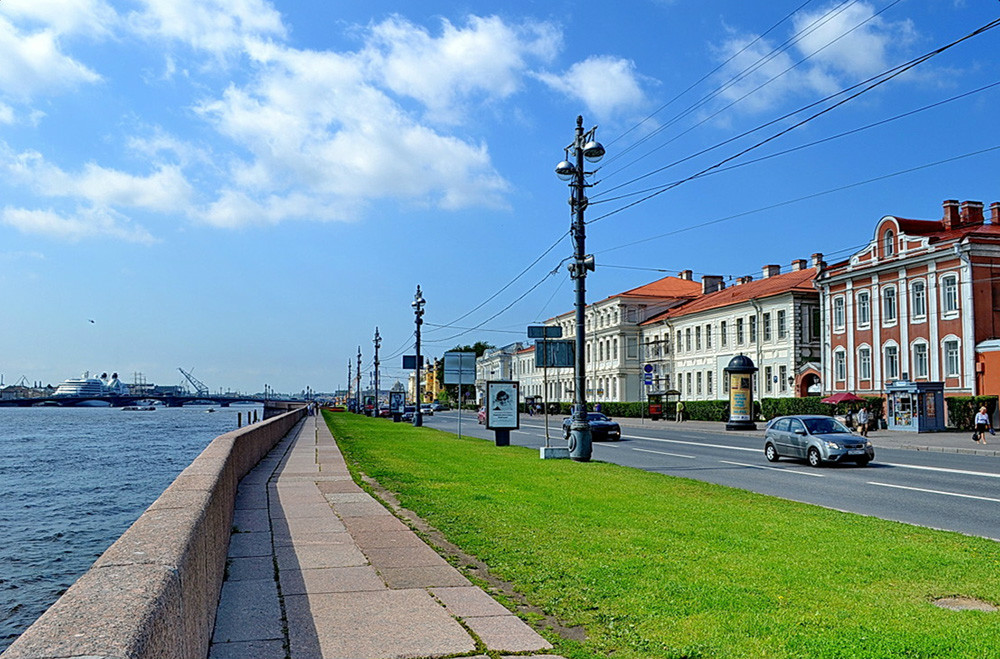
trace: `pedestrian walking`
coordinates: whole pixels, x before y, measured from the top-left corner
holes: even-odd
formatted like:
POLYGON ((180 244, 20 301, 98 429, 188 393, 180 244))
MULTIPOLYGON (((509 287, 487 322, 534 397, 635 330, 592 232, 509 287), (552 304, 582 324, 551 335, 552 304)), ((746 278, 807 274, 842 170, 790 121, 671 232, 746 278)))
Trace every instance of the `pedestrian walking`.
POLYGON ((862 407, 858 410, 856 419, 858 430, 861 436, 866 437, 868 436, 869 415, 866 407, 862 407))
POLYGON ((684 405, 683 401, 678 401, 676 405, 676 422, 682 422, 684 419, 684 405))
POLYGON ((980 408, 980 409, 975 418, 976 431, 973 436, 973 440, 986 446, 985 433, 991 429, 989 418, 986 407, 984 406, 980 408))

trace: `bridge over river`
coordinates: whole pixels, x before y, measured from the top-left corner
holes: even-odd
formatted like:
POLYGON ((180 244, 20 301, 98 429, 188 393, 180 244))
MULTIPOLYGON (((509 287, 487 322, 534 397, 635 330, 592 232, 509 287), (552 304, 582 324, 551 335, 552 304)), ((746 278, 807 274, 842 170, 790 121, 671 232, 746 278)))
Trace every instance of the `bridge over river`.
MULTIPOLYGON (((22 398, 0 399, 0 406, 12 407, 53 406, 75 406, 83 404, 106 403, 113 407, 133 406, 145 401, 159 401, 169 407, 179 407, 190 404, 213 404, 222 407, 227 407, 234 403, 269 404, 275 401, 261 397, 221 395, 164 395, 144 393, 133 395, 77 396, 58 396, 34 398, 22 398)), ((304 403, 308 401, 290 401, 284 400, 280 402, 304 403)))

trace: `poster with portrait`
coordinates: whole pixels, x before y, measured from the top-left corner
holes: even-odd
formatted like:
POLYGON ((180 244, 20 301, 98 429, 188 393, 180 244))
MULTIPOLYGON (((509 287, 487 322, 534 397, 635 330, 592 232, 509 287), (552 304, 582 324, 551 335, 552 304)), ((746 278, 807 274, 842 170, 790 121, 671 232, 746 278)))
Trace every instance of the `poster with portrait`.
POLYGON ((487 381, 486 386, 486 404, 487 430, 507 430, 519 428, 519 400, 518 381, 487 381))
POLYGON ((403 414, 405 406, 405 392, 401 391, 391 391, 389 394, 389 405, 391 414, 403 414))

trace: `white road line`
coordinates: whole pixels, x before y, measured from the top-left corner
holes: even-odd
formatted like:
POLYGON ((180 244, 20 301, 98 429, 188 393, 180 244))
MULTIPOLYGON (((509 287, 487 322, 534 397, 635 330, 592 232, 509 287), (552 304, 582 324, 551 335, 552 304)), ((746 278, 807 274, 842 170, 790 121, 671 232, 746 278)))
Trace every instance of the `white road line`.
POLYGON ((720 460, 720 463, 753 468, 760 469, 775 470, 784 473, 790 473, 815 477, 825 477, 824 474, 809 472, 804 472, 795 470, 759 465, 735 462, 720 460))
POLYGON ((628 435, 628 439, 639 439, 667 443, 696 446, 701 447, 708 447, 747 452, 763 453, 763 448, 751 448, 712 444, 701 442, 663 439, 644 436, 628 435))
POLYGON ((640 452, 644 452, 675 457, 681 458, 692 459, 696 459, 696 456, 685 455, 666 452, 646 449, 635 448, 631 450, 640 452))
POLYGON ((893 467, 940 472, 984 477, 991 478, 1000 478, 1000 474, 947 468, 927 466, 902 464, 879 462, 880 465, 885 465, 893 467))
POLYGON ((876 482, 869 482, 868 484, 877 486, 893 488, 919 492, 935 494, 979 500, 1000 503, 1000 499, 943 491, 912 487, 876 482))

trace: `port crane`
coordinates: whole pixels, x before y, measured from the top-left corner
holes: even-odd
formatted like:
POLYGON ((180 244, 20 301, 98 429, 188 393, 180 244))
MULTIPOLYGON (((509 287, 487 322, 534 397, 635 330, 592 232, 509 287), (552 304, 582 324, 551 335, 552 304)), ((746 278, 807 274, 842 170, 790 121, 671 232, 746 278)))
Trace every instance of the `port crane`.
POLYGON ((206 385, 196 378, 190 373, 179 367, 178 369, 191 385, 194 387, 196 396, 209 396, 209 389, 206 385))

